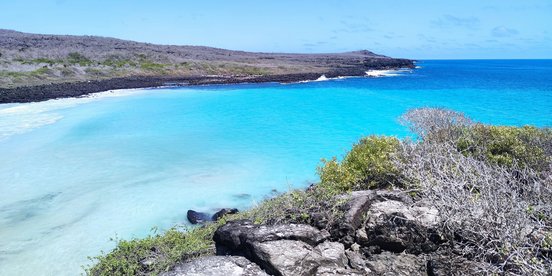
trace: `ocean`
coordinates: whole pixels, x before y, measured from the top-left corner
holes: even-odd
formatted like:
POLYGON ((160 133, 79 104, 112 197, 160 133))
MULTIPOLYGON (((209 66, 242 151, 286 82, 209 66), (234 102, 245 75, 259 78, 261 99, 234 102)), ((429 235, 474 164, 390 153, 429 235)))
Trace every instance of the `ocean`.
POLYGON ((36 103, 0 104, 0 275, 75 275, 83 272, 82 265, 88 264, 87 256, 95 256, 116 246, 111 238, 145 237, 154 227, 162 231, 174 225, 186 225, 186 211, 190 209, 209 212, 225 207, 244 209, 275 193, 306 186, 317 181, 316 168, 322 158, 340 157, 360 138, 367 135, 393 135, 401 138, 411 135, 397 118, 409 109, 420 107, 443 107, 462 112, 473 119, 487 124, 552 126, 552 60, 441 60, 417 62, 418 69, 384 73, 374 78, 345 78, 290 84, 247 84, 145 89, 105 92, 89 97, 54 100, 36 103))

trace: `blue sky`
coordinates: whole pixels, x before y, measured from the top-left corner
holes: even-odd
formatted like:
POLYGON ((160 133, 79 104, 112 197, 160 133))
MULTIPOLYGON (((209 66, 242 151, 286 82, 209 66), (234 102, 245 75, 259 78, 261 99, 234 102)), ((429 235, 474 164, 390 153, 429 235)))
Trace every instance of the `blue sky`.
POLYGON ((552 58, 552 0, 471 0, 455 1, 433 0, 399 1, 393 0, 323 1, 297 0, 257 1, 241 0, 200 1, 132 0, 0 0, 0 28, 36 33, 90 35, 100 35, 153 43, 201 45, 240 50, 272 52, 337 52, 364 49, 391 56, 421 59, 507 58, 552 58))

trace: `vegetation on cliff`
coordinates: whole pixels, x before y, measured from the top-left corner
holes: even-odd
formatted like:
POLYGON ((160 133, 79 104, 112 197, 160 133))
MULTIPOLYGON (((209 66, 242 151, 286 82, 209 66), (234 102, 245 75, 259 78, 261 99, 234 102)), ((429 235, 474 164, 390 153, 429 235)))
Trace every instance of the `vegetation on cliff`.
POLYGON ((109 253, 95 258, 96 263, 86 270, 91 275, 142 275, 157 274, 169 269, 179 261, 189 258, 214 253, 212 237, 215 230, 227 221, 246 218, 260 224, 304 223, 333 233, 339 230, 341 218, 346 211, 342 194, 369 189, 399 190, 408 193, 414 202, 423 202, 439 211, 437 252, 448 259, 471 263, 482 274, 546 275, 552 268, 552 132, 549 128, 498 126, 492 126, 474 122, 459 113, 442 109, 411 109, 401 119, 417 136, 413 139, 400 140, 394 137, 372 136, 361 139, 344 157, 323 161, 318 170, 321 182, 304 190, 295 190, 264 201, 248 211, 228 216, 217 222, 184 232, 175 229, 143 239, 119 241, 116 249, 109 253))
POLYGON ((364 75, 367 69, 396 69, 406 67, 413 67, 413 61, 405 59, 397 59, 375 54, 367 50, 353 52, 330 54, 306 54, 260 53, 244 52, 197 46, 158 45, 103 37, 30 34, 0 29, 0 92, 4 89, 32 86, 134 77, 160 77, 173 79, 180 78, 182 82, 197 76, 242 79, 269 76, 310 74, 318 78, 321 74, 336 75, 364 75))

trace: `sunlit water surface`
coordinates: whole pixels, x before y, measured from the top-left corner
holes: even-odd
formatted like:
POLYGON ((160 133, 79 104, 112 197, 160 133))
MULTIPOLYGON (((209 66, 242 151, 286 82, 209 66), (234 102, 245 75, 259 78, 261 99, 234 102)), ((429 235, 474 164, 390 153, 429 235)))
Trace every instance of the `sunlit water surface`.
POLYGON ((418 63, 421 68, 392 77, 344 79, 310 83, 212 86, 184 88, 135 90, 106 93, 90 98, 66 99, 36 103, 0 105, 0 275, 76 275, 83 271, 81 266, 88 263, 87 258, 114 247, 111 237, 128 238, 146 236, 152 227, 166 229, 176 224, 185 224, 187 209, 211 212, 221 207, 247 208, 275 191, 285 191, 293 187, 303 187, 318 180, 314 170, 322 157, 341 156, 360 136, 372 134, 407 136, 407 130, 398 124, 397 117, 410 108, 428 106, 449 108, 464 112, 476 120, 492 124, 552 126, 552 61, 426 61, 418 63))

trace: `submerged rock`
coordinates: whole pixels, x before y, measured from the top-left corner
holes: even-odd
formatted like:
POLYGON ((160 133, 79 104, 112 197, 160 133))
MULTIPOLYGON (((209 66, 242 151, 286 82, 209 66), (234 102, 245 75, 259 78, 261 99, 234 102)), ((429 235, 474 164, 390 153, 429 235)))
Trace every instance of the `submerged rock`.
POLYGON ((214 214, 212 216, 206 213, 194 211, 195 210, 188 210, 187 213, 187 218, 190 223, 195 224, 199 224, 204 223, 210 221, 216 221, 223 217, 224 215, 231 214, 235 214, 239 212, 238 209, 234 208, 222 208, 214 214))
POLYGON ((207 222, 212 220, 211 216, 205 213, 199 212, 192 210, 188 210, 187 213, 187 218, 190 223, 195 224, 207 222))

